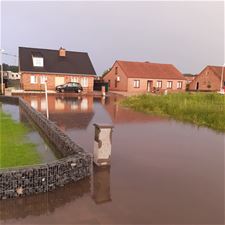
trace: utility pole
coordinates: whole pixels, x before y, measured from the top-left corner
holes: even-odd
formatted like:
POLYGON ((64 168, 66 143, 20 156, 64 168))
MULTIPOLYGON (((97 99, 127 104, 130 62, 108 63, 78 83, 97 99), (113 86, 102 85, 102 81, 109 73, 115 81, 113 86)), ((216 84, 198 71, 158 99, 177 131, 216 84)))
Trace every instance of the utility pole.
POLYGON ((3 54, 4 50, 2 49, 0 49, 1 54, 0 52, 1 56, 1 91, 2 95, 4 95, 4 91, 3 88, 4 90, 3 76, 3 54))
POLYGON ((220 86, 220 93, 223 94, 224 94, 224 71, 225 63, 222 67, 221 81, 220 86))

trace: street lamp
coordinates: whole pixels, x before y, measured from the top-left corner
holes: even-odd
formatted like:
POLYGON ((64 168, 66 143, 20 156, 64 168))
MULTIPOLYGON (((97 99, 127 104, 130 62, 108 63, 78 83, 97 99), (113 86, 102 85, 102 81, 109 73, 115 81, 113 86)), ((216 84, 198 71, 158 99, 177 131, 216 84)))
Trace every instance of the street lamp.
POLYGON ((0 49, 1 59, 1 92, 3 96, 4 94, 3 85, 4 87, 3 80, 3 54, 2 54, 4 51, 4 49, 0 49))

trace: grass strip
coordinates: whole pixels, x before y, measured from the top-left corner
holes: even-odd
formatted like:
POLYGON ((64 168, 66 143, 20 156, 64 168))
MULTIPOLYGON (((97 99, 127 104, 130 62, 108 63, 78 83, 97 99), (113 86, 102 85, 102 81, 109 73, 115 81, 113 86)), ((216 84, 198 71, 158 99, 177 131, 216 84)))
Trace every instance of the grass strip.
POLYGON ((19 122, 14 121, 11 117, 11 116, 5 113, 0 109, 0 168, 4 168, 20 166, 31 165, 41 163, 41 158, 39 154, 36 149, 36 145, 27 141, 26 139, 26 135, 29 131, 29 129, 23 124, 19 122))
POLYGON ((225 96, 214 93, 175 93, 177 94, 159 95, 148 95, 150 94, 129 97, 121 101, 120 104, 126 107, 132 108, 134 110, 150 114, 170 117, 177 120, 182 121, 189 122, 195 124, 199 126, 204 126, 220 131, 225 132, 225 96))

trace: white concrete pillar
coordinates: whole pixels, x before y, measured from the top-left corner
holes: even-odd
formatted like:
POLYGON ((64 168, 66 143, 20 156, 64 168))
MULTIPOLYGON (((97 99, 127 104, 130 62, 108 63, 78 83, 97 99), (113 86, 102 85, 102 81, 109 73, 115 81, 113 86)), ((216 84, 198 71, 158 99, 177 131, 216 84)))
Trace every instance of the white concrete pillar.
POLYGON ((101 88, 102 96, 105 96, 106 95, 105 90, 105 86, 102 86, 101 88))
POLYGON ((95 132, 94 149, 94 163, 98 166, 110 165, 111 157, 112 139, 112 130, 113 126, 112 125, 94 124, 95 128, 95 132))

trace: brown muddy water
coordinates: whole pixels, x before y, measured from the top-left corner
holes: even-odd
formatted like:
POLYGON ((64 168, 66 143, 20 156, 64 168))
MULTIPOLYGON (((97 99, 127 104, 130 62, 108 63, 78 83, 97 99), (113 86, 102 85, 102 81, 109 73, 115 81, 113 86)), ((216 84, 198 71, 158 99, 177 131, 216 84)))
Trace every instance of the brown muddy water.
MULTIPOLYGON (((94 172, 92 177, 73 184, 68 185, 53 192, 12 200, 0 201, 0 224, 7 224, 224 224, 224 148, 225 134, 219 133, 207 128, 202 128, 192 125, 138 113, 121 107, 115 104, 120 97, 114 96, 103 98, 90 96, 70 97, 63 97, 49 96, 49 102, 50 120, 54 121, 76 142, 89 152, 93 152, 94 140, 94 130, 93 123, 114 123, 112 146, 112 164, 110 168, 94 168, 94 172)), ((38 95, 24 97, 33 107, 44 113, 46 108, 44 96, 38 95)))

